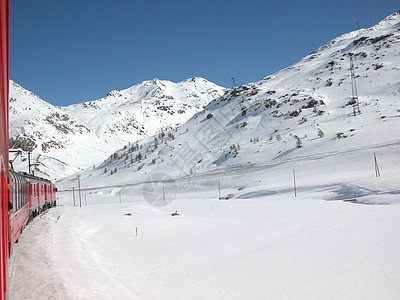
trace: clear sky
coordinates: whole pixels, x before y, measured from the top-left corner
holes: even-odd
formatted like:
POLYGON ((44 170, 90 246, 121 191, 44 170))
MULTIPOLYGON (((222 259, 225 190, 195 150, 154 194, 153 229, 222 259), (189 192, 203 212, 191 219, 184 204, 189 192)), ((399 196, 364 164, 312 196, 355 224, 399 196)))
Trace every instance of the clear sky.
POLYGON ((357 29, 357 21, 362 28, 368 28, 386 16, 400 9, 399 0, 321 1, 271 1, 205 0, 191 1, 149 0, 11 0, 11 48, 10 75, 12 79, 54 105, 67 105, 101 98, 111 90, 120 90, 153 78, 165 79, 178 82, 194 76, 203 77, 221 86, 232 87, 231 77, 235 77, 237 85, 253 82, 290 65, 326 42, 340 35, 357 29))

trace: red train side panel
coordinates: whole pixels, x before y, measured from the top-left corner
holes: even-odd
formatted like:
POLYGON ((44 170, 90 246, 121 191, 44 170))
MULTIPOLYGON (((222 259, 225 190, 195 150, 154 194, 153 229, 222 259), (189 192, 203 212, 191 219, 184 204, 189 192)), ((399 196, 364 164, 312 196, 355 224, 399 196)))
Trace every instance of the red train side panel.
POLYGON ((39 191, 38 184, 34 182, 30 181, 28 182, 29 190, 29 207, 34 210, 38 207, 39 199, 39 191))
POLYGON ((10 201, 12 205, 12 209, 10 210, 9 225, 9 252, 11 257, 12 254, 14 243, 18 241, 22 232, 26 225, 29 219, 29 211, 28 188, 28 182, 25 177, 10 170, 9 174, 10 176, 10 201))
POLYGON ((8 197, 9 193, 8 188, 8 100, 9 78, 9 0, 0 0, 0 171, 1 177, 0 192, 1 200, 0 205, 1 209, 0 214, 0 281, 0 299, 7 299, 7 288, 8 274, 7 270, 8 254, 8 197))
POLYGON ((56 190, 55 185, 48 180, 24 173, 23 175, 27 180, 27 189, 29 204, 30 217, 33 218, 45 210, 56 205, 56 190))
POLYGON ((33 179, 28 179, 29 189, 29 205, 30 213, 31 217, 34 217, 40 213, 42 209, 45 202, 44 188, 44 184, 40 182, 33 179))

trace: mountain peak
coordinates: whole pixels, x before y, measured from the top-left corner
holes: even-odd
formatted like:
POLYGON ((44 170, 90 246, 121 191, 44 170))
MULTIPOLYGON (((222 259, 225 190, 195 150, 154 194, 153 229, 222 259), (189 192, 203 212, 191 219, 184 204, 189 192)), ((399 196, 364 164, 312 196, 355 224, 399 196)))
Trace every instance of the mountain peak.
POLYGON ((152 83, 158 86, 165 86, 162 81, 163 80, 157 79, 159 78, 154 78, 152 81, 152 83))
POLYGON ((400 19, 400 10, 397 11, 390 15, 384 18, 383 20, 387 19, 390 20, 397 20, 398 23, 400 19))
POLYGON ((108 93, 107 94, 104 98, 114 97, 118 97, 121 96, 120 92, 116 90, 113 90, 108 93))
POLYGON ((191 77, 193 78, 189 78, 184 81, 186 82, 190 82, 203 81, 207 81, 207 80, 201 77, 191 77))
POLYGON ((400 10, 396 12, 387 16, 375 25, 370 28, 371 29, 373 30, 376 29, 380 30, 387 29, 394 26, 395 27, 400 27, 400 10))
POLYGON ((380 36, 385 37, 388 33, 392 33, 398 30, 395 28, 400 28, 400 10, 390 15, 389 15, 371 27, 367 29, 363 28, 344 34, 333 39, 329 41, 312 52, 307 56, 298 61, 302 61, 305 59, 309 59, 309 55, 313 58, 319 53, 324 50, 336 46, 341 43, 347 43, 349 47, 342 49, 342 52, 345 52, 357 45, 352 43, 355 38, 359 38, 364 39, 364 37, 371 38, 377 38, 380 36), (349 40, 351 42, 349 45, 349 40))

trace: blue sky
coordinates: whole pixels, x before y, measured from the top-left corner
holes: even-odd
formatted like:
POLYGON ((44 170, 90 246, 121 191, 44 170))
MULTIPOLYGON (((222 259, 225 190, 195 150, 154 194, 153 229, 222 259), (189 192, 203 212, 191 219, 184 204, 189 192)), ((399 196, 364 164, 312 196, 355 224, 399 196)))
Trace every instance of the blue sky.
POLYGON ((357 21, 363 29, 369 27, 386 16, 400 9, 398 1, 341 1, 235 1, 177 1, 96 0, 42 0, 38 1, 24 0, 11 0, 11 40, 10 77, 19 84, 37 94, 43 99, 55 105, 67 105, 101 98, 111 90, 119 90, 153 78, 165 79, 178 82, 194 76, 203 77, 221 86, 232 87, 232 76, 238 85, 259 80, 264 77, 290 65, 326 42, 344 33, 357 29, 357 21))

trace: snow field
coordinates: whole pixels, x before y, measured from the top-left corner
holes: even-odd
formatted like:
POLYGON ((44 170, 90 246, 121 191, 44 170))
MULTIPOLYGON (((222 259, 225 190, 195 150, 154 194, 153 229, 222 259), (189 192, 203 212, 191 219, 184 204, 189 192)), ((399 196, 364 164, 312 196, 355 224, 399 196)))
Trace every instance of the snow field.
MULTIPOLYGON (((68 296, 61 299, 294 299, 396 299, 400 291, 397 283, 400 277, 400 262, 397 254, 400 249, 399 212, 400 206, 377 206, 359 205, 338 201, 326 201, 303 199, 277 195, 268 197, 232 201, 177 199, 168 207, 160 209, 141 204, 115 204, 86 206, 82 208, 60 206, 47 213, 61 216, 57 223, 55 218, 39 218, 30 225, 15 253, 14 274, 29 274, 21 261, 24 253, 42 249, 53 264, 38 259, 32 267, 36 270, 35 276, 39 281, 47 280, 49 272, 59 279, 48 284, 54 290, 64 288, 68 296), (39 226, 45 227, 51 234, 46 236, 36 235, 36 242, 29 245, 24 241, 39 226), (182 214, 177 217, 169 216, 175 210, 182 214)), ((23 285, 15 283, 18 277, 12 277, 12 286, 19 286, 18 295, 24 295, 23 285)), ((24 290, 31 295, 36 291, 24 290)))

